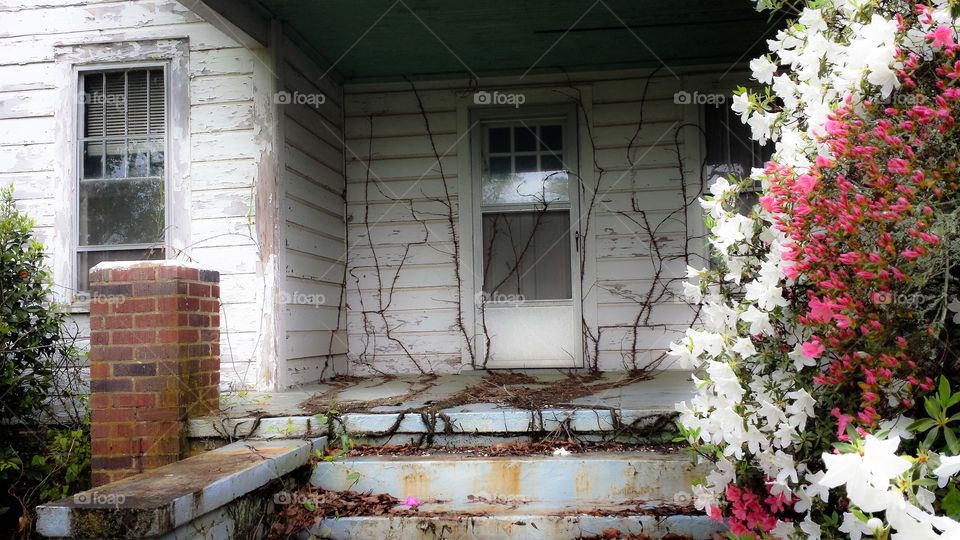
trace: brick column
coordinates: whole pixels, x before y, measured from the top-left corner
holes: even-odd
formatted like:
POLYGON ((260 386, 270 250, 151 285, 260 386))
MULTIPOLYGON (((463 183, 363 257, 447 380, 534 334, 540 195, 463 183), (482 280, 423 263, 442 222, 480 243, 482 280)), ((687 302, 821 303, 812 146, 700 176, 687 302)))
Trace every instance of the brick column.
POLYGON ((97 486, 179 460, 184 446, 186 418, 215 413, 219 408, 219 273, 177 261, 102 262, 90 270, 91 307, 90 336, 92 483, 97 486))

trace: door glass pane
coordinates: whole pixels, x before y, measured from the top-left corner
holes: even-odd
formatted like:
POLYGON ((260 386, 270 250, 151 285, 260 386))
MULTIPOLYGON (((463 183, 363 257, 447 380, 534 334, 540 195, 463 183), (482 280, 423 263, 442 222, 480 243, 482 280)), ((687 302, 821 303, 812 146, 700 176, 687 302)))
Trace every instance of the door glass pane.
POLYGON ((496 301, 501 298, 509 301, 572 299, 570 235, 570 212, 565 211, 484 213, 482 217, 484 290, 489 301, 496 301))
POLYGON ((518 124, 508 127, 488 127, 481 182, 481 206, 512 204, 548 204, 554 202, 568 202, 568 176, 562 160, 563 150, 562 126, 550 124, 518 124))
POLYGON ((147 179, 143 180, 119 181, 102 180, 80 182, 79 220, 80 224, 79 245, 105 245, 161 242, 164 236, 164 212, 162 186, 162 181, 158 179, 147 179))

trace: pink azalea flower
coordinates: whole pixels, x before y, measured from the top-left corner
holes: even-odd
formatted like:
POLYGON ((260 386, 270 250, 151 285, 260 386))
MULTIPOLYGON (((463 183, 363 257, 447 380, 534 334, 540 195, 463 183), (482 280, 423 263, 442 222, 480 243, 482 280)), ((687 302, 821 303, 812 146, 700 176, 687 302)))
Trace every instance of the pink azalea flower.
POLYGON ((407 506, 414 507, 418 506, 422 504, 422 502, 412 496, 408 496, 406 500, 405 500, 403 504, 407 506))
POLYGON ((825 349, 822 344, 817 341, 809 341, 802 344, 801 352, 809 358, 814 359, 820 355, 825 349))
POLYGON ((954 45, 953 31, 952 28, 946 25, 939 25, 935 31, 928 33, 926 37, 933 40, 933 46, 937 48, 954 45))

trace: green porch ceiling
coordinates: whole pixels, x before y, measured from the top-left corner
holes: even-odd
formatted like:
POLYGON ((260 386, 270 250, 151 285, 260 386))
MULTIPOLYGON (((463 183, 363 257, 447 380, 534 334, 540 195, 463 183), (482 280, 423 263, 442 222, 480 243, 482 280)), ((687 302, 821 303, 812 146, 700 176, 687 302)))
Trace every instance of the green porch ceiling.
POLYGON ((330 66, 338 79, 356 82, 469 77, 658 67, 673 69, 696 64, 732 64, 742 62, 762 53, 767 39, 779 25, 780 13, 771 21, 768 13, 759 14, 747 0, 590 0, 582 1, 514 0, 460 1, 438 0, 245 0, 253 10, 282 21, 291 33, 330 66))

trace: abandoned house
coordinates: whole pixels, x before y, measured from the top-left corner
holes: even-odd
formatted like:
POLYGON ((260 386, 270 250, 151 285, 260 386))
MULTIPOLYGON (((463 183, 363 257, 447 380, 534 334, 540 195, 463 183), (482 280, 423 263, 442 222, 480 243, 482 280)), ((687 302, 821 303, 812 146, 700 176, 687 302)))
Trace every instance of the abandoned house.
MULTIPOLYGON (((683 296, 687 265, 703 266, 707 252, 700 199, 718 174, 744 175, 768 156, 730 110, 732 91, 749 83, 745 67, 778 26, 744 1, 455 2, 399 0, 324 2, 265 0, 2 0, 0 4, 0 184, 13 184, 18 206, 36 221, 35 231, 47 250, 59 303, 69 308, 94 361, 141 360, 123 347, 146 339, 184 344, 213 365, 191 384, 213 389, 204 406, 216 410, 216 390, 292 391, 342 375, 353 381, 387 375, 467 376, 519 369, 531 373, 645 374, 657 368, 678 388, 688 376, 670 372, 668 346, 697 320, 683 296), (164 295, 178 287, 171 308, 197 311, 162 331, 140 330, 140 304, 159 326, 164 295), (183 280, 167 290, 163 278, 183 280)), ((94 467, 95 486, 149 469, 140 465, 94 467)), ((654 379, 637 395, 667 412, 674 404, 654 379)), ((401 425, 402 417, 368 420, 370 433, 401 425)))
POLYGON ((0 43, 0 182, 14 184, 19 205, 33 217, 52 262, 58 293, 84 327, 89 309, 88 271, 99 262, 173 258, 221 273, 221 385, 281 389, 333 375, 455 373, 486 368, 592 368, 607 372, 640 369, 658 361, 677 332, 689 327, 694 315, 677 293, 688 263, 701 264, 705 245, 698 203, 709 170, 747 170, 762 157, 729 110, 731 90, 747 81, 741 66, 770 30, 769 24, 745 2, 617 2, 541 4, 518 13, 509 1, 468 4, 381 2, 350 5, 253 1, 30 2, 4 1, 0 43))

